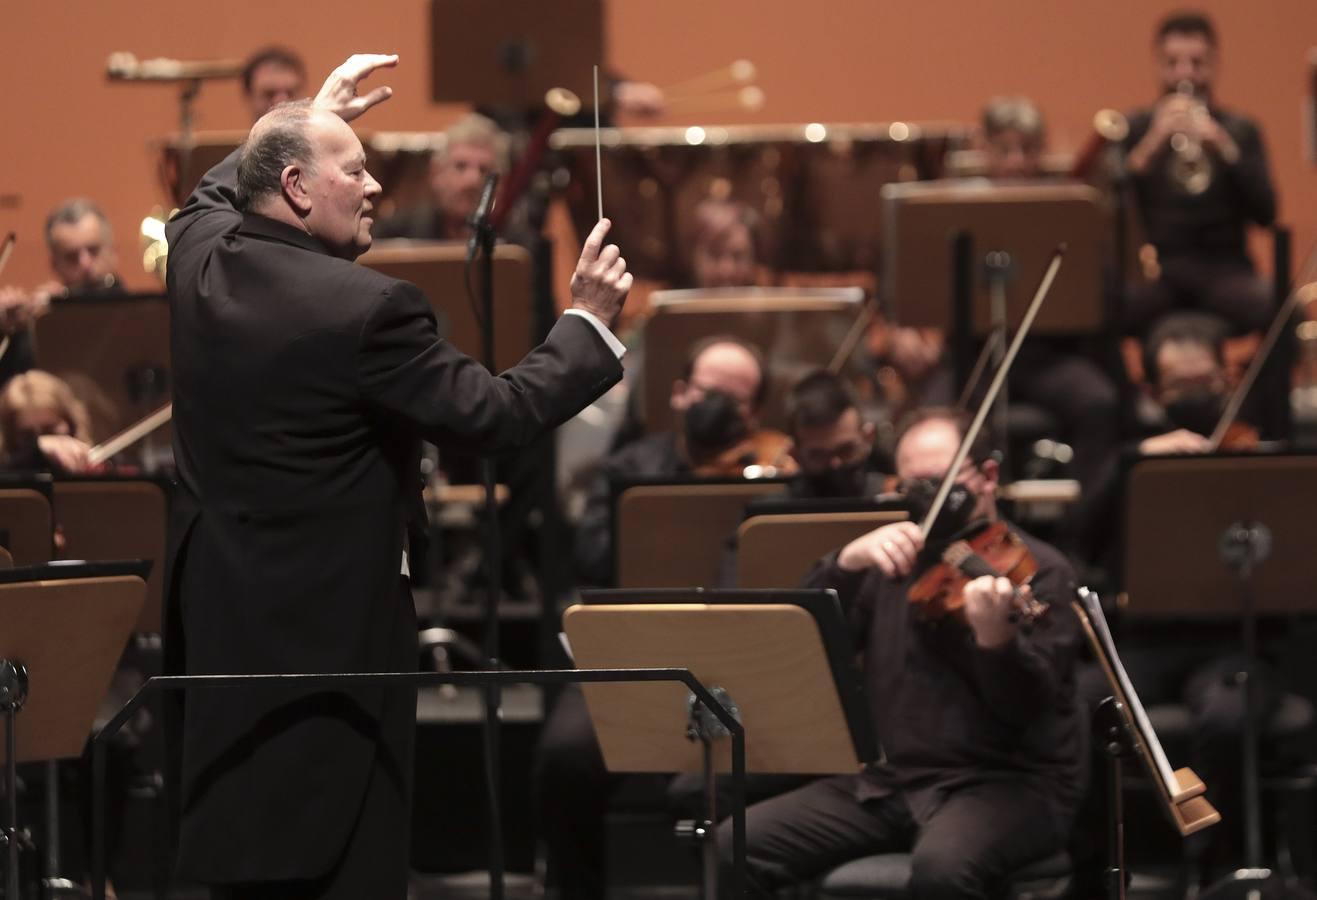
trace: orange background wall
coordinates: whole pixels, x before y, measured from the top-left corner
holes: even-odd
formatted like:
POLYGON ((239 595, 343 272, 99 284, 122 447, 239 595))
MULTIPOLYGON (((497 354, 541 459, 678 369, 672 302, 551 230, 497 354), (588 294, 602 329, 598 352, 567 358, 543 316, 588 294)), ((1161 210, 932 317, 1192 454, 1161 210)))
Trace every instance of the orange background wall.
MULTIPOLYGON (((674 82, 742 57, 755 61, 768 103, 754 115, 715 117, 724 121, 972 120, 987 95, 1024 92, 1036 98, 1050 122, 1053 147, 1072 148, 1085 139, 1093 111, 1104 106, 1127 108, 1146 102, 1155 91, 1148 44, 1151 29, 1172 4, 1137 0, 1077 3, 1070 0, 812 0, 611 0, 607 9, 608 67, 660 84, 674 82)), ((48 274, 40 230, 46 211, 64 197, 83 193, 101 201, 118 232, 124 276, 136 287, 151 285, 137 263, 137 223, 163 196, 154 178, 151 142, 175 127, 175 88, 168 86, 106 83, 103 67, 110 51, 185 58, 240 56, 265 43, 284 42, 305 54, 315 83, 351 51, 392 50, 402 54, 402 67, 387 76, 396 97, 364 120, 371 129, 439 129, 461 111, 428 102, 429 0, 228 0, 220 2, 93 0, 6 3, 0 18, 4 135, 0 142, 0 229, 17 229, 21 243, 2 281, 31 286, 48 274)), ((1200 4, 1214 16, 1222 36, 1223 64, 1218 91, 1222 103, 1254 114, 1264 128, 1280 193, 1282 218, 1296 228, 1296 256, 1317 239, 1317 168, 1307 161, 1303 133, 1307 51, 1317 43, 1317 4, 1310 0, 1212 0, 1200 4)), ((207 84, 197 104, 198 129, 227 129, 245 126, 236 82, 207 84)))

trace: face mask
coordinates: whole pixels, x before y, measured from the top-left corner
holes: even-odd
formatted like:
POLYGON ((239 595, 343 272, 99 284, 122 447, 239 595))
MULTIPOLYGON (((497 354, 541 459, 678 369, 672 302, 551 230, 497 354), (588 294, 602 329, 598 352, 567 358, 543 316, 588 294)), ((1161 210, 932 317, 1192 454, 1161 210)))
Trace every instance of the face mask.
POLYGON ((1205 436, 1210 435, 1221 418, 1224 402, 1220 395, 1206 388, 1194 388, 1182 394, 1165 406, 1166 417, 1174 427, 1186 429, 1205 436))
MULTIPOLYGON (((947 539, 962 531, 971 523, 976 497, 963 485, 954 483, 930 531, 929 542, 947 539)), ((941 482, 935 479, 919 479, 910 483, 905 490, 905 497, 908 504, 910 520, 917 524, 921 523, 931 508, 941 482)))
POLYGON ((748 436, 748 429, 735 400, 721 391, 712 390, 705 392, 703 397, 686 408, 683 417, 683 427, 688 449, 693 458, 715 454, 734 445, 748 436))
POLYGON ((801 473, 800 478, 806 495, 811 497, 828 498, 856 498, 864 495, 867 481, 868 470, 866 460, 860 461, 841 466, 831 467, 822 472, 814 474, 801 473))

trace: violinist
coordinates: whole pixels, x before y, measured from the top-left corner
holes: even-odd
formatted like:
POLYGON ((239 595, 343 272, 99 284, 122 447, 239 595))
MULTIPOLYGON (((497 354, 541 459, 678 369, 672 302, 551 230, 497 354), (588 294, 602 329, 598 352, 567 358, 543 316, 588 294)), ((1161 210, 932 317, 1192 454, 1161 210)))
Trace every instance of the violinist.
POLYGON ((45 371, 31 370, 11 378, 0 391, 0 436, 2 442, 4 470, 15 472, 49 472, 75 474, 87 472, 94 468, 90 458, 90 420, 87 409, 63 380, 45 371))
POLYGON ((92 296, 114 296, 123 292, 116 271, 118 261, 112 228, 106 215, 93 201, 83 198, 74 198, 65 201, 51 211, 45 223, 45 238, 53 278, 31 290, 10 286, 0 287, 0 340, 7 336, 10 340, 0 359, 0 384, 19 372, 32 368, 36 363, 30 332, 31 324, 47 310, 52 298, 69 295, 92 296))
MULTIPOLYGON (((998 519, 995 504, 998 468, 985 441, 976 439, 954 482, 958 502, 949 503, 927 546, 913 520, 873 530, 820 561, 809 580, 810 587, 835 588, 850 614, 856 647, 863 655, 871 712, 885 758, 860 773, 823 779, 747 809, 747 863, 751 892, 768 897, 779 888, 805 882, 850 859, 882 852, 912 852, 911 894, 916 897, 982 897, 997 894, 1009 873, 1062 849, 1084 781, 1084 726, 1075 695, 1073 665, 1080 629, 1069 605, 1075 576, 1058 551, 1014 529, 1039 566, 1029 587, 1034 598, 1051 606, 1046 618, 1031 630, 1022 629, 1014 612, 1016 593, 1008 580, 987 576, 973 578, 964 588, 963 619, 927 620, 912 608, 908 593, 944 534, 998 519)), ((945 477, 966 431, 964 420, 951 410, 931 409, 914 414, 900 429, 895 451, 897 475, 913 501, 924 496, 923 481, 945 477)), ((731 822, 720 825, 719 846, 730 866, 731 822)))
POLYGON ((732 336, 715 336, 698 342, 691 351, 682 376, 674 381, 669 403, 677 421, 676 430, 651 434, 634 440, 612 453, 599 464, 592 480, 576 536, 577 578, 588 585, 612 584, 611 482, 616 479, 714 476, 740 473, 746 464, 742 460, 746 452, 754 453, 758 442, 768 453, 767 464, 780 464, 787 474, 794 468, 789 455, 789 440, 782 434, 761 428, 757 416, 766 398, 768 386, 762 353, 757 347, 732 336))

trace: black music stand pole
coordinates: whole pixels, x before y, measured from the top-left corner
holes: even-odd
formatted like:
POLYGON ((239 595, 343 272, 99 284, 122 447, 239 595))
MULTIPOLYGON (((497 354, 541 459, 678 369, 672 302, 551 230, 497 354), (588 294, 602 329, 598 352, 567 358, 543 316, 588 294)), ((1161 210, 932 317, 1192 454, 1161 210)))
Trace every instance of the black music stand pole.
POLYGON ((1107 818, 1108 864, 1104 873, 1108 897, 1112 900, 1125 900, 1127 885, 1124 844, 1123 765, 1125 759, 1133 756, 1136 740, 1120 703, 1113 695, 1102 701, 1094 715, 1094 738, 1100 744, 1107 761, 1107 818))
POLYGON ((0 658, 0 705, 5 715, 6 745, 6 760, 4 785, 6 801, 5 823, 0 833, 0 843, 6 847, 6 865, 5 898, 19 898, 19 849, 22 838, 18 825, 17 798, 17 753, 16 716, 26 701, 28 690, 28 678, 26 669, 21 662, 0 658))
MULTIPOLYGON (((487 668, 492 672, 500 669, 499 604, 501 592, 501 542, 495 458, 487 455, 482 458, 481 470, 485 499, 485 555, 487 586, 484 614, 483 649, 487 668)), ((504 850, 502 836, 500 781, 499 777, 500 751, 501 690, 498 684, 491 682, 484 686, 485 716, 484 739, 489 801, 489 834, 490 900, 504 900, 504 850)), ((486 209, 485 216, 478 215, 469 221, 477 251, 482 329, 482 356, 484 364, 492 375, 498 375, 495 348, 493 261, 496 236, 486 209)), ((487 192, 492 195, 494 185, 487 185, 487 192)))

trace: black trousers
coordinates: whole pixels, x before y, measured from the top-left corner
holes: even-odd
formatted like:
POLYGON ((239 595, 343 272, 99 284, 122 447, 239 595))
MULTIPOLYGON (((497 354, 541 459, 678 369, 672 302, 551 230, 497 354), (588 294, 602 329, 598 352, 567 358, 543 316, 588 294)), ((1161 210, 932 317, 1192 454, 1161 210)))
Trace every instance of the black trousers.
MULTIPOLYGON (((887 852, 912 853, 911 894, 917 898, 988 897, 998 893, 1011 873, 1062 848, 1070 823, 1059 820, 1044 795, 1016 783, 999 782, 966 787, 951 792, 924 823, 917 823, 901 793, 860 803, 856 793, 861 775, 825 778, 747 809, 747 885, 750 896, 767 897, 784 886, 807 882, 852 859, 887 852)), ((731 820, 725 820, 717 831, 724 872, 731 869, 731 820)))
MULTIPOLYGON (((335 866, 322 876, 307 880, 211 885, 211 900, 403 900, 407 897, 411 834, 411 804, 414 758, 416 691, 411 688, 393 688, 385 691, 380 717, 379 744, 354 829, 335 866)), ((416 616, 407 579, 400 579, 399 613, 393 629, 391 659, 417 659, 416 616)))
MULTIPOLYGON (((656 776, 611 774, 606 768, 581 689, 574 685, 564 689, 545 723, 537 750, 535 776, 540 831, 546 845, 549 881, 557 887, 560 900, 603 900, 608 894, 606 831, 606 815, 612 794, 625 779, 653 777, 667 782, 667 801, 674 816, 703 817, 703 775, 656 776)), ((755 775, 746 779, 747 801, 777 795, 809 780, 804 776, 755 775)), ((730 801, 727 778, 718 780, 718 809, 728 810, 730 801)))
POLYGON ((1193 257, 1172 257, 1161 261, 1161 276, 1155 281, 1131 286, 1124 311, 1123 326, 1127 334, 1144 337, 1159 319, 1171 312, 1190 310, 1212 313, 1224 319, 1237 334, 1263 330, 1268 327, 1275 309, 1271 285, 1257 276, 1248 260, 1230 259, 1205 259, 1193 257))

